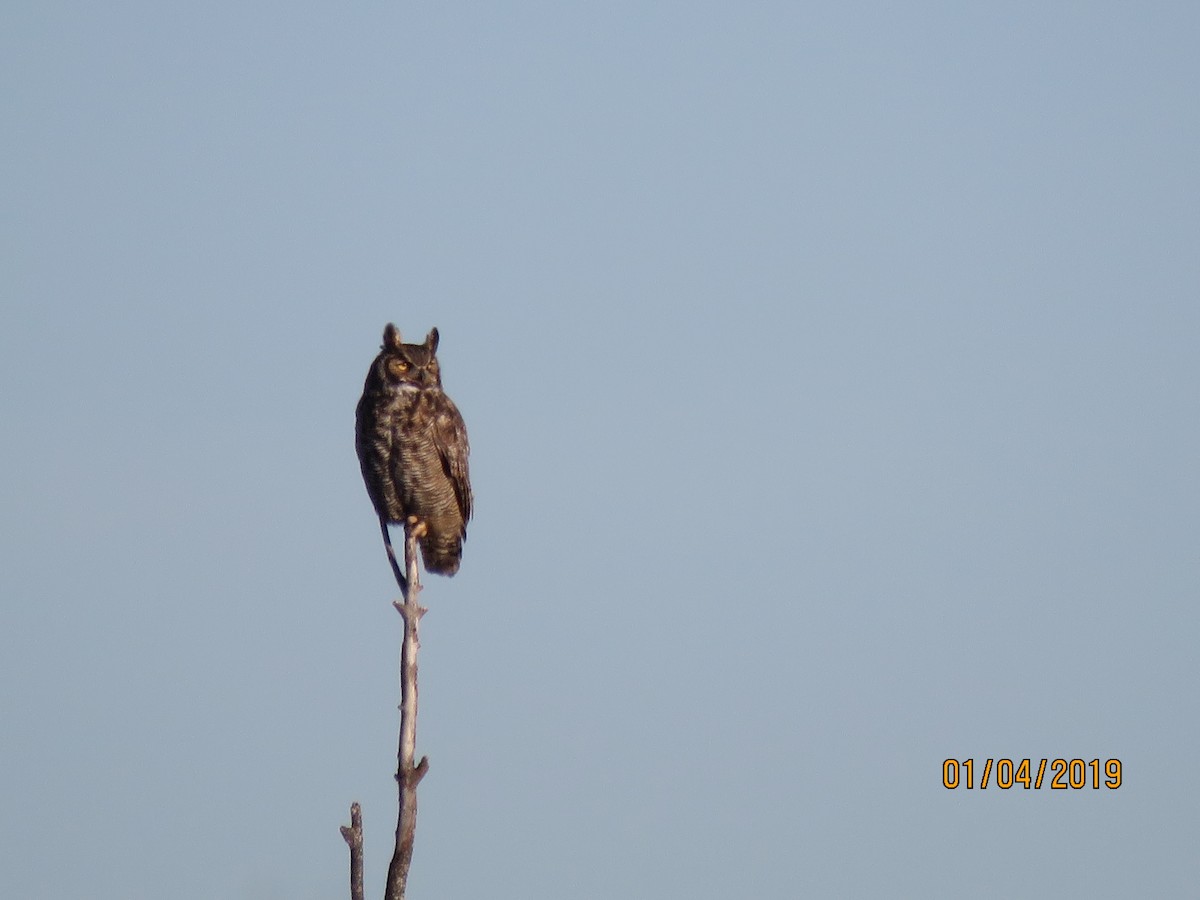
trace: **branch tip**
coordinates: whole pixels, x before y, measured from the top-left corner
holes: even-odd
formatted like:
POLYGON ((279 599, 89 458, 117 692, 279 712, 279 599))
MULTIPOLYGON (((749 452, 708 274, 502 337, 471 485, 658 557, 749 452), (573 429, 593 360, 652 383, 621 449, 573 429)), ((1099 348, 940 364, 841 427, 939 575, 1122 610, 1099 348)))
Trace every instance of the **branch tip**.
POLYGON ((340 827, 341 833, 349 848, 351 896, 352 900, 363 900, 364 896, 363 881, 363 837, 361 813, 361 806, 355 801, 351 806, 351 825, 340 827))

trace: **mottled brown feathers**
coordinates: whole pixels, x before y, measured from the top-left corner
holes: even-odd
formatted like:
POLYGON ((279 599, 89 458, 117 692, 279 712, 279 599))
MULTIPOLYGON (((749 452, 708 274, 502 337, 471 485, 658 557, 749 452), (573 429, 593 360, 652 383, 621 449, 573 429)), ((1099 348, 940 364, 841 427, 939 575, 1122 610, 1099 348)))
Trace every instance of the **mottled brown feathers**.
POLYGON ((383 344, 368 373, 356 416, 356 446, 366 488, 381 522, 401 523, 415 514, 429 529, 420 542, 426 571, 452 576, 458 569, 473 504, 468 465, 469 445, 463 417, 442 388, 436 352, 439 340, 437 328, 431 330, 423 344, 404 344, 399 330, 389 322, 384 331, 383 344))

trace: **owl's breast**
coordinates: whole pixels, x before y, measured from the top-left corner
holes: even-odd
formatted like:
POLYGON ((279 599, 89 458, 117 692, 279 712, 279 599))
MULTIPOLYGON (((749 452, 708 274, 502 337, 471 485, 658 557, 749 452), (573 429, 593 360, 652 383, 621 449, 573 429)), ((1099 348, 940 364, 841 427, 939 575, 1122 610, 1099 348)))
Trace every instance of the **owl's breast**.
POLYGON ((452 482, 446 473, 441 454, 434 440, 431 426, 409 432, 402 429, 397 435, 393 447, 393 464, 399 499, 406 515, 416 515, 424 519, 442 519, 460 516, 452 482))
POLYGON ((402 521, 405 515, 401 493, 401 482, 397 479, 398 451, 398 440, 410 425, 414 405, 413 398, 380 390, 371 390, 370 382, 358 406, 356 420, 356 446, 365 485, 378 515, 390 521, 402 521))

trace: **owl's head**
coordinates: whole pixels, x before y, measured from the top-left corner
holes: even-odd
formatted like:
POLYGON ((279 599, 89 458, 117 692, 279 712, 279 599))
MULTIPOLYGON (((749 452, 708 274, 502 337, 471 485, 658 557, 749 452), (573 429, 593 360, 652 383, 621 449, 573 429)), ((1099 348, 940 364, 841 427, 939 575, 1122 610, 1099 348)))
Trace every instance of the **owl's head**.
POLYGON ((401 333, 394 324, 389 323, 384 330, 381 352, 376 361, 376 370, 386 384, 398 389, 416 390, 441 387, 439 367, 436 354, 439 338, 437 327, 430 330, 423 344, 403 343, 401 333))

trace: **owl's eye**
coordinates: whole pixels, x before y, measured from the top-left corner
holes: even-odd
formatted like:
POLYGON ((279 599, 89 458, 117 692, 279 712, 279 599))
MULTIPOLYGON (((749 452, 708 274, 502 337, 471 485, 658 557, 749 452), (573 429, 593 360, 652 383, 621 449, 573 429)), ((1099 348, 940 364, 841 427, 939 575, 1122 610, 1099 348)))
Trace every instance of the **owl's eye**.
POLYGON ((391 359, 388 364, 391 371, 396 374, 402 374, 408 371, 410 367, 409 363, 403 360, 397 359, 391 359))

